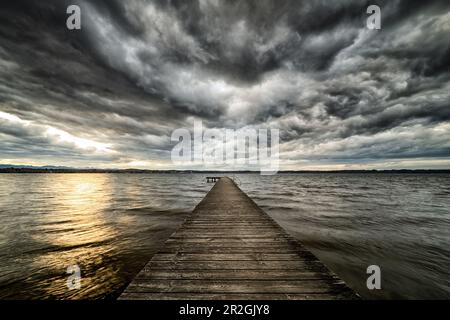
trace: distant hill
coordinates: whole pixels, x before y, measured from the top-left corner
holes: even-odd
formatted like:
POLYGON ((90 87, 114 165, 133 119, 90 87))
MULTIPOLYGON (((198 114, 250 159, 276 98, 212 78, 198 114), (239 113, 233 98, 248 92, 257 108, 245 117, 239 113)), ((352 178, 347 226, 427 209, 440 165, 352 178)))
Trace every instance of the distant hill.
POLYGON ((21 165, 2 164, 0 164, 0 169, 10 168, 21 169, 36 169, 40 170, 43 169, 76 169, 74 168, 63 166, 39 166, 21 165))

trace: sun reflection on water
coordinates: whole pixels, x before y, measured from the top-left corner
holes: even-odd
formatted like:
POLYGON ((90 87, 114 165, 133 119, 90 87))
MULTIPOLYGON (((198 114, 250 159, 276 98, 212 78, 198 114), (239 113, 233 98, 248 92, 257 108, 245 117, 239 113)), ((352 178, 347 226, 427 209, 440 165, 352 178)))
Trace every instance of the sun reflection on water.
POLYGON ((201 175, 195 179, 175 176, 122 174, 91 174, 16 174, 0 175, 0 270, 0 299, 45 299, 114 298, 146 263, 204 195, 207 188, 201 175), (67 285, 67 267, 78 265, 81 271, 81 289, 71 291, 67 285), (179 196, 177 185, 189 186, 183 197, 179 196))
POLYGON ((105 214, 111 203, 111 197, 109 179, 108 175, 89 175, 77 174, 75 175, 59 175, 51 176, 52 183, 47 184, 47 193, 55 195, 49 199, 50 201, 50 211, 38 217, 40 225, 52 230, 52 233, 41 233, 35 234, 37 240, 53 245, 62 246, 76 246, 89 243, 93 243, 105 241, 115 236, 114 229, 111 228, 105 218, 105 214))
MULTIPOLYGON (((44 268, 51 269, 57 279, 49 277, 42 289, 52 296, 67 292, 66 279, 68 275, 64 274, 68 266, 77 265, 82 269, 82 283, 87 290, 92 290, 104 280, 110 277, 115 272, 114 268, 109 269, 108 265, 104 264, 103 256, 113 250, 112 240, 117 236, 117 231, 107 220, 108 209, 111 204, 111 189, 110 176, 106 175, 82 174, 48 176, 52 181, 47 184, 46 191, 49 195, 49 211, 39 216, 37 224, 45 230, 33 234, 34 240, 44 244, 50 249, 45 253, 38 256, 33 260, 34 267, 38 269, 44 268), (92 265, 103 265, 102 270, 93 270, 92 265), (86 274, 83 270, 90 270, 90 274, 86 274)), ((82 289, 73 293, 75 297, 87 293, 82 289)))

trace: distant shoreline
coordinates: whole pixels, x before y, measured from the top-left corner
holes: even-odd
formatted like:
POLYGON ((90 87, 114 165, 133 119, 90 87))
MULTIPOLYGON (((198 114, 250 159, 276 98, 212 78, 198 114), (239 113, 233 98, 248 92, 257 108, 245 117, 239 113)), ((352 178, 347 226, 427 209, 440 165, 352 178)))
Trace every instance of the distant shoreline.
MULTIPOLYGON (((5 167, 0 169, 0 173, 111 173, 134 174, 260 174, 260 171, 252 171, 248 170, 234 171, 200 170, 152 170, 130 169, 87 169, 65 168, 27 168, 5 167)), ((313 173, 317 174, 336 173, 370 173, 374 174, 381 173, 391 173, 395 174, 414 173, 450 173, 450 169, 394 169, 392 170, 329 170, 325 171, 311 170, 290 170, 280 171, 276 174, 298 174, 313 173)))

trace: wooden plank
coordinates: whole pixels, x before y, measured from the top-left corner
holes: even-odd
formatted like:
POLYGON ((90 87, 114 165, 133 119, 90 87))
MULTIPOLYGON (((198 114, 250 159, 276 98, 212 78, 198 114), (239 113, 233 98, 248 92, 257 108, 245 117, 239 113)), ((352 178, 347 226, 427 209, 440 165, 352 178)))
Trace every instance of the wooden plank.
MULTIPOLYGON (((199 250, 199 251, 212 250, 226 250, 232 252, 235 250, 248 250, 251 252, 264 252, 268 250, 277 250, 278 253, 280 249, 284 252, 288 251, 293 252, 298 252, 301 250, 297 250, 285 244, 275 244, 267 243, 263 248, 257 243, 230 243, 226 244, 214 243, 205 243, 203 242, 194 246, 191 244, 187 244, 177 241, 179 242, 175 242, 167 243, 164 247, 160 249, 160 252, 163 252, 167 250, 190 251, 194 251, 199 250)), ((302 252, 307 253, 306 249, 302 249, 301 253, 302 252)))
POLYGON ((226 239, 227 244, 232 244, 236 245, 246 243, 253 243, 261 245, 270 245, 271 243, 278 242, 284 244, 288 244, 291 239, 284 237, 267 237, 257 238, 221 237, 214 237, 194 238, 182 237, 178 238, 174 237, 167 241, 168 244, 189 244, 193 245, 202 244, 220 244, 225 242, 226 239))
POLYGON ((190 269, 194 270, 213 269, 245 270, 246 269, 278 269, 282 270, 293 269, 295 270, 299 268, 306 269, 310 266, 318 265, 323 266, 319 261, 308 261, 296 260, 292 261, 278 260, 269 260, 259 261, 255 260, 243 261, 236 260, 216 261, 197 261, 194 263, 191 261, 154 261, 152 260, 148 267, 172 269, 190 269))
POLYGON ((207 195, 197 206, 181 227, 171 236, 126 289, 119 299, 196 299, 270 300, 281 299, 354 299, 359 297, 309 251, 289 235, 269 216, 263 211, 228 178, 223 178, 218 181, 207 195))
POLYGON ((294 249, 284 246, 273 246, 261 248, 253 245, 249 246, 241 246, 229 247, 208 245, 206 246, 182 246, 176 245, 174 246, 165 246, 164 248, 160 249, 159 253, 173 253, 171 254, 180 253, 178 254, 192 253, 205 254, 203 253, 218 254, 218 253, 227 254, 251 253, 258 254, 276 254, 281 251, 284 253, 298 253, 298 251, 294 249))
POLYGON ((128 291, 133 292, 158 293, 163 292, 188 293, 200 292, 207 293, 264 293, 281 294, 285 293, 302 294, 327 293, 333 293, 340 289, 341 282, 330 280, 313 279, 313 280, 224 280, 206 280, 202 279, 190 280, 179 279, 173 280, 165 280, 135 279, 128 289, 128 291))
POLYGON ((226 253, 185 253, 173 254, 157 253, 152 259, 152 261, 220 261, 227 261, 231 260, 240 261, 273 261, 271 260, 280 261, 286 261, 297 260, 299 256, 294 253, 275 253, 271 254, 261 253, 238 253, 234 254, 226 253))
POLYGON ((169 270, 149 269, 143 269, 136 277, 136 279, 192 279, 227 280, 247 279, 248 280, 254 279, 291 280, 303 279, 307 280, 320 279, 329 279, 333 276, 323 274, 323 273, 311 271, 285 270, 221 270, 195 270, 197 271, 189 270, 184 270, 182 269, 175 273, 169 270))
POLYGON ((332 300, 353 299, 353 295, 335 294, 279 294, 274 294, 270 293, 266 294, 262 293, 251 293, 247 294, 241 293, 225 293, 215 294, 199 292, 195 293, 172 293, 168 292, 158 293, 149 293, 137 292, 139 293, 125 291, 121 296, 120 299, 125 300, 332 300))

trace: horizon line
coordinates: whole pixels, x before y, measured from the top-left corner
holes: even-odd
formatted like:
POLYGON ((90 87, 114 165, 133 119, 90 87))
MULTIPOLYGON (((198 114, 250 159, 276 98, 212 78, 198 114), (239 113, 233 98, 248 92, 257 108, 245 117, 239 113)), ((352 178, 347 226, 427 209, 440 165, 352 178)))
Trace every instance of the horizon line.
MULTIPOLYGON (((221 170, 213 169, 209 170, 205 169, 142 169, 130 167, 131 168, 91 168, 87 167, 83 168, 76 167, 56 166, 50 165, 44 166, 22 165, 0 164, 0 173, 34 173, 87 173, 168 173, 247 173, 259 173, 261 170, 221 170)), ((432 169, 420 168, 410 169, 402 168, 400 169, 348 169, 314 170, 301 169, 295 170, 278 170, 278 173, 327 173, 350 172, 442 172, 450 173, 450 169, 432 169)))

